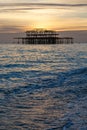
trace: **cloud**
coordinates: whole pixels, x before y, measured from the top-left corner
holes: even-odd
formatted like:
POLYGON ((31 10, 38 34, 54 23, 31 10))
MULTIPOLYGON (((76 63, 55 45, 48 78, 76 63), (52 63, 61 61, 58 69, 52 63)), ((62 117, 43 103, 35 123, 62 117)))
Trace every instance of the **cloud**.
POLYGON ((8 26, 10 25, 6 26, 7 25, 3 26, 0 26, 0 32, 3 32, 1 33, 6 32, 20 32, 24 30, 22 30, 23 26, 8 26))
POLYGON ((76 7, 74 8, 79 7, 86 7, 87 5, 87 4, 66 4, 58 3, 60 4, 56 3, 1 3, 0 6, 0 11, 1 13, 6 12, 14 11, 12 12, 16 11, 21 12, 29 10, 33 10, 46 9, 56 9, 54 8, 58 9, 62 8, 64 9, 67 8, 65 9, 69 8, 73 7, 71 8, 76 7))
POLYGON ((39 27, 51 28, 55 28, 60 27, 60 30, 66 30, 71 28, 75 29, 76 28, 78 30, 80 28, 86 29, 87 27, 87 18, 86 14, 87 10, 87 4, 84 4, 84 2, 80 4, 71 4, 67 2, 66 4, 64 3, 55 3, 57 2, 51 3, 46 3, 48 2, 40 3, 35 2, 33 3, 29 3, 25 2, 27 3, 0 3, 0 22, 3 26, 0 27, 0 32, 21 32, 21 30, 25 30, 27 27, 32 28, 35 26, 36 27, 41 26, 39 27), (73 25, 73 27, 69 27, 69 25, 73 25), (17 25, 21 25, 22 26, 15 26, 17 25), (27 26, 26 27, 22 27, 23 24, 23 26, 27 26), (75 28, 74 26, 75 24, 75 28), (83 25, 85 26, 82 26, 83 25))
POLYGON ((13 12, 19 12, 24 13, 24 11, 30 10, 34 10, 41 9, 43 8, 33 7, 35 8, 31 7, 23 7, 25 8, 21 7, 22 8, 8 8, 0 9, 0 13, 6 12, 4 13, 12 11, 13 12))
POLYGON ((55 29, 59 31, 60 29, 60 31, 63 30, 73 30, 71 31, 76 30, 85 30, 87 27, 87 26, 83 25, 84 26, 79 25, 81 26, 77 26, 73 25, 75 26, 62 27, 58 28, 55 29))
POLYGON ((82 7, 87 6, 87 4, 82 3, 84 4, 66 4, 58 3, 60 4, 56 3, 2 3, 1 2, 0 7, 13 7, 11 6, 16 7, 14 6, 18 7, 22 6, 23 7, 27 6, 26 7, 30 6, 29 7, 31 6, 36 7, 34 6, 43 7, 82 7))

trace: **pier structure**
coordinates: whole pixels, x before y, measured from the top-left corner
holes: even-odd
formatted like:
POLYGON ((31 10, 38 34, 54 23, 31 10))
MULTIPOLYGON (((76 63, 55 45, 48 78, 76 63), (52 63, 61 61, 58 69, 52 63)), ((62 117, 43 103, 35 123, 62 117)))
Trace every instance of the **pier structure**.
POLYGON ((71 37, 60 37, 56 38, 56 43, 59 44, 73 44, 74 43, 74 39, 71 37))
POLYGON ((14 39, 18 39, 18 41, 19 45, 20 43, 25 44, 72 44, 73 42, 73 38, 71 37, 59 37, 59 33, 58 35, 57 31, 49 30, 38 29, 34 30, 26 31, 26 37, 18 37, 14 39))

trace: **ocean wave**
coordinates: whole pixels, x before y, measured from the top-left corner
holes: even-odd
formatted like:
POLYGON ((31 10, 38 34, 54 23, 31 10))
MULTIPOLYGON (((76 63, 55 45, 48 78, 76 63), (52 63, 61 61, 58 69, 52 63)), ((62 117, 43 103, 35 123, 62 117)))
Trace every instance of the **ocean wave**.
MULTIPOLYGON (((1 88, 0 86, 0 92, 4 92, 5 94, 16 93, 14 94, 22 93, 26 91, 31 92, 35 91, 39 89, 51 88, 62 87, 62 88, 73 87, 75 86, 75 90, 73 90, 74 92, 78 88, 79 91, 80 87, 85 86, 87 83, 87 68, 85 67, 86 68, 81 68, 73 70, 70 70, 66 72, 60 72, 57 74, 58 73, 53 74, 51 73, 47 73, 36 71, 29 71, 25 73, 23 72, 12 72, 5 74, 0 74, 0 79, 1 79, 5 78, 4 79, 8 80, 8 82, 12 80, 9 78, 19 78, 19 80, 22 80, 24 78, 23 82, 24 80, 26 83, 26 85, 22 86, 24 85, 17 86, 17 85, 14 87, 9 87, 1 88), (36 76, 30 77, 29 76, 30 72, 31 74, 32 72, 34 76, 35 75, 36 76), (36 77, 37 75, 37 79, 36 77), (44 75, 44 79, 43 77, 44 75)), ((67 90, 67 92, 70 92, 70 90, 67 90)))

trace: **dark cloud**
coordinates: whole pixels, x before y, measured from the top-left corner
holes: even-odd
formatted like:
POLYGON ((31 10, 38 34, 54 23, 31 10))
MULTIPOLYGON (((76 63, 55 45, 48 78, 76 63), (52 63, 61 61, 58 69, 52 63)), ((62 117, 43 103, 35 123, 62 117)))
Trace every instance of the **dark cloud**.
POLYGON ((87 26, 83 26, 85 25, 81 26, 71 26, 65 27, 61 28, 63 27, 59 28, 54 28, 59 31, 60 29, 60 31, 63 30, 78 30, 79 28, 83 30, 85 30, 86 27, 87 29, 87 26))
POLYGON ((0 13, 6 12, 10 12, 10 11, 14 12, 15 11, 19 12, 24 13, 24 11, 30 10, 41 9, 43 8, 33 7, 23 7, 25 8, 22 7, 20 8, 8 8, 0 9, 0 13))
POLYGON ((44 7, 45 6, 49 7, 53 7, 57 6, 55 7, 59 6, 64 7, 62 6, 67 7, 78 7, 87 6, 87 4, 65 4, 51 3, 13 3, 15 4, 11 3, 2 3, 1 2, 0 7, 11 7, 9 6, 13 7, 11 6, 17 6, 15 7, 19 6, 17 7, 22 6, 27 6, 25 7, 30 6, 36 6, 40 7, 38 6, 44 7))
POLYGON ((20 12, 30 10, 41 9, 50 8, 54 8, 58 9, 59 7, 59 9, 61 8, 65 9, 63 8, 67 8, 71 7, 69 8, 74 7, 86 7, 87 5, 87 4, 65 4, 51 3, 13 3, 15 4, 11 3, 1 3, 0 6, 0 12, 2 13, 3 12, 16 11, 20 12))
POLYGON ((0 28, 0 32, 18 32, 22 31, 22 27, 24 26, 1 26, 0 28))

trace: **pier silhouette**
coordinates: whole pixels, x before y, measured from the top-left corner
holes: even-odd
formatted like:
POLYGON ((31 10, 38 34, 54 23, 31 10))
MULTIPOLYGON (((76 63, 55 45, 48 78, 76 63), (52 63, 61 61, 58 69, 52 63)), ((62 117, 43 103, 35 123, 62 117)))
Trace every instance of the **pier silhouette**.
POLYGON ((21 43, 24 44, 73 44, 74 42, 73 38, 71 37, 59 37, 59 35, 57 31, 49 30, 39 29, 35 29, 37 30, 32 30, 24 32, 26 33, 26 37, 18 37, 14 39, 17 39, 19 44, 21 43))

